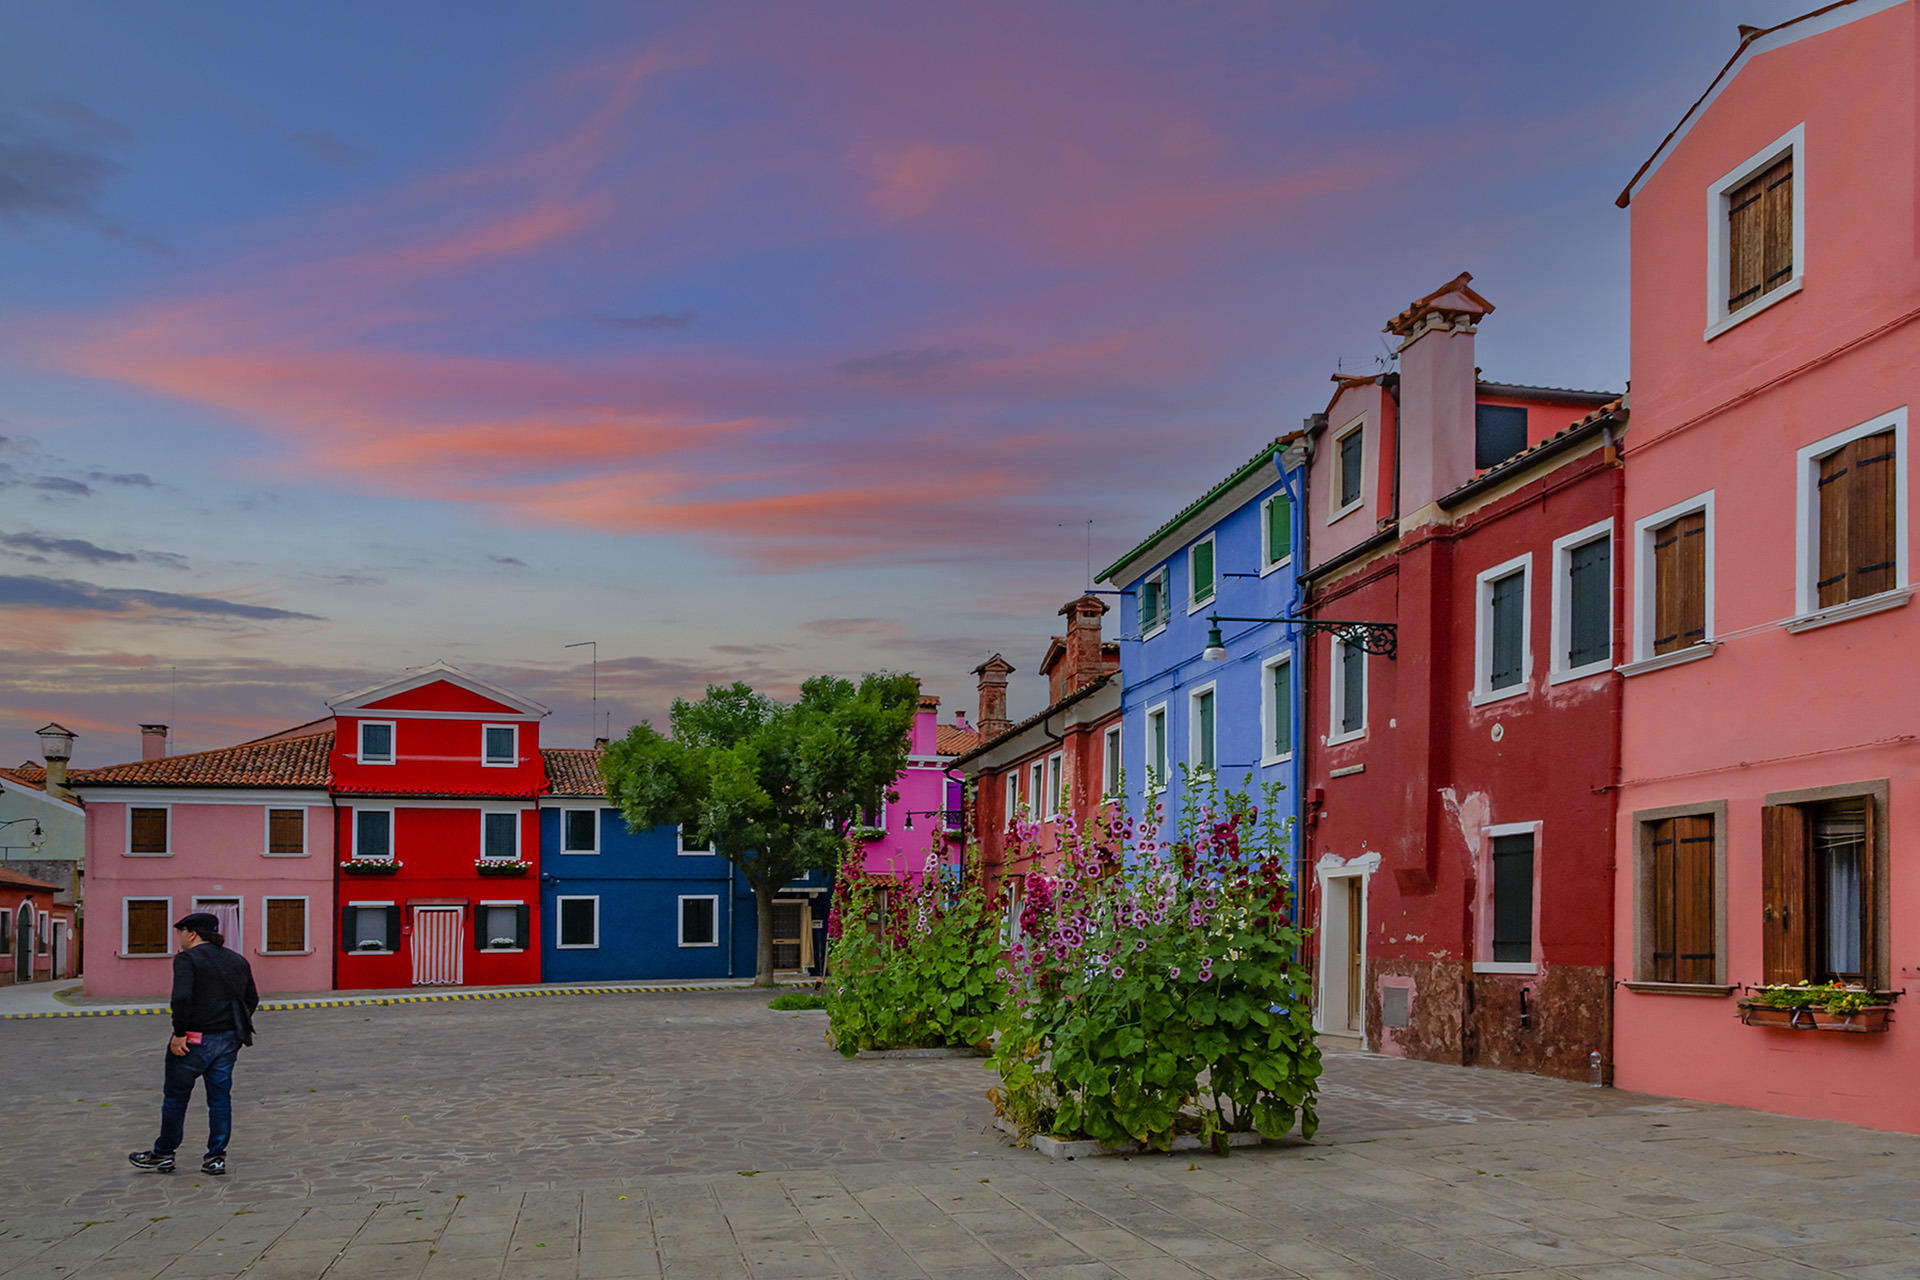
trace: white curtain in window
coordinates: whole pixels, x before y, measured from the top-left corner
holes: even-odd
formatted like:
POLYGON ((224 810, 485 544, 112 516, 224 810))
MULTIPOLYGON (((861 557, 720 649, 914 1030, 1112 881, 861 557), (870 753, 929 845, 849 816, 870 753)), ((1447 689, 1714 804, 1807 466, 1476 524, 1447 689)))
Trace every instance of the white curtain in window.
POLYGON ((1816 823, 1815 840, 1825 899, 1825 968, 1829 973, 1850 975, 1864 972, 1861 932, 1861 860, 1865 853, 1865 818, 1856 811, 1825 815, 1816 823))

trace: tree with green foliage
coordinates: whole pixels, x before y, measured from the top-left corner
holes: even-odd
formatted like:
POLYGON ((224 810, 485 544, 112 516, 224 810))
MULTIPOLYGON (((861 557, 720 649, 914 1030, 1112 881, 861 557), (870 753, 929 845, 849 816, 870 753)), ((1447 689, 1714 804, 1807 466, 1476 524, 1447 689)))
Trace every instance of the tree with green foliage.
POLYGON ((773 985, 772 906, 777 891, 808 869, 835 870, 863 809, 875 811, 905 766, 919 684, 911 675, 867 674, 859 683, 824 675, 804 682, 797 703, 780 703, 742 683, 708 687, 703 700, 673 702, 667 736, 645 721, 607 749, 602 764, 609 796, 633 831, 673 824, 708 839, 716 851, 739 869, 755 894, 758 935, 755 986, 773 985))

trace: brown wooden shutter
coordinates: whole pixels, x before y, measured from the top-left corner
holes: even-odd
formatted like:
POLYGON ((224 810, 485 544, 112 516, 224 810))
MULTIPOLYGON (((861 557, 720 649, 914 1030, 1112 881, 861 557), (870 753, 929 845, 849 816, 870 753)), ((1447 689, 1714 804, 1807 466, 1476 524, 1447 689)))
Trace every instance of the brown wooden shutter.
POLYGON ((1728 267, 1727 310, 1731 313, 1757 299, 1764 290, 1765 238, 1765 198, 1763 175, 1742 185, 1728 194, 1728 267))
POLYGON ((305 852, 304 833, 304 811, 299 809, 274 809, 269 811, 269 852, 275 854, 300 854, 305 852))
POLYGON ((1817 491, 1819 509, 1817 605, 1823 609, 1849 600, 1850 509, 1853 486, 1850 480, 1854 450, 1851 443, 1819 460, 1817 491))
POLYGON ((129 810, 130 832, 129 851, 136 853, 168 853, 167 836, 167 810, 160 808, 133 808, 129 810))
POLYGON ((1764 226, 1761 295, 1787 283, 1793 276, 1793 222, 1794 176, 1792 158, 1791 153, 1769 169, 1760 179, 1764 226))
POLYGON ((1706 523, 1704 511, 1695 511, 1680 517, 1654 531, 1655 602, 1654 653, 1658 655, 1701 643, 1706 639, 1705 618, 1706 523))
POLYGON ((1672 982, 1677 980, 1674 895, 1675 883, 1675 820, 1668 819, 1649 824, 1653 865, 1651 914, 1653 939, 1651 981, 1672 982))
POLYGON ((267 904, 267 952, 298 952, 305 949, 305 903, 297 899, 268 899, 267 904))
POLYGON ((1763 886, 1763 980, 1767 985, 1804 982, 1808 973, 1809 918, 1808 871, 1809 844, 1807 813, 1794 804, 1763 807, 1762 858, 1763 886))
POLYGON ((1717 931, 1716 927, 1713 818, 1708 815, 1692 815, 1674 819, 1675 871, 1674 908, 1675 982, 1712 984, 1717 981, 1717 931))
POLYGON ((1897 563, 1895 529, 1897 462, 1894 431, 1885 431, 1852 442, 1848 507, 1848 599, 1859 599, 1895 588, 1897 563))
POLYGON ((1864 841, 1860 856, 1860 890, 1862 909, 1861 948, 1861 980, 1871 989, 1882 989, 1890 985, 1890 976, 1878 968, 1878 928, 1876 800, 1870 795, 1862 798, 1864 825, 1864 841))
POLYGON ((167 936, 169 925, 167 917, 167 903, 163 900, 131 900, 126 903, 127 921, 127 953, 133 955, 148 955, 165 954, 168 949, 167 936))

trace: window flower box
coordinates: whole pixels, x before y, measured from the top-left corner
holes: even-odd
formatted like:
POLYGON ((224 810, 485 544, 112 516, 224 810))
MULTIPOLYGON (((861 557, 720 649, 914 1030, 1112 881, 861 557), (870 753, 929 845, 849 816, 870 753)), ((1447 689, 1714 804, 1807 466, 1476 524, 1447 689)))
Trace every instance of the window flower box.
POLYGON ((398 860, 384 859, 349 859, 341 861, 338 865, 344 874, 353 875, 394 875, 402 865, 398 860))
POLYGON ((1893 994, 1834 984, 1818 985, 1800 984, 1754 988, 1754 994, 1739 1001, 1740 1017, 1744 1025, 1793 1030, 1827 1031, 1858 1034, 1886 1032, 1889 1026, 1893 994))
POLYGON ((523 876, 531 870, 531 863, 516 860, 510 861, 482 859, 475 864, 477 873, 484 876, 523 876))

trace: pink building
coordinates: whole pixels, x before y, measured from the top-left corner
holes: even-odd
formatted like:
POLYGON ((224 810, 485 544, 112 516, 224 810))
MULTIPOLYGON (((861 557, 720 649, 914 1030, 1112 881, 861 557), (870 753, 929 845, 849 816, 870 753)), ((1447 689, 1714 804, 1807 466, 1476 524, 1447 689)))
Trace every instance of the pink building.
POLYGON ((1620 198, 1632 207, 1632 432, 1628 441, 1620 591, 1626 623, 1615 881, 1615 1082, 1624 1087, 1920 1133, 1920 1031, 1905 1004, 1920 999, 1920 865, 1911 856, 1920 821, 1920 685, 1912 676, 1920 613, 1912 613, 1909 407, 1920 388, 1920 235, 1916 230, 1916 15, 1913 0, 1852 0, 1766 30, 1746 29, 1734 58, 1620 198), (1745 1024, 1737 1001, 1745 986, 1830 980, 1906 995, 1887 1030, 1863 1034, 1745 1024))
POLYGON ((866 872, 917 880, 936 844, 944 864, 959 866, 962 835, 962 784, 952 772, 952 759, 975 746, 978 736, 963 722, 946 726, 938 723, 939 698, 922 695, 912 727, 908 763, 895 784, 893 798, 885 802, 878 813, 867 813, 869 836, 861 841, 866 872))
POLYGON ((165 730, 147 735, 148 759, 71 774, 69 784, 86 799, 88 927, 85 936, 85 993, 104 998, 163 998, 171 989, 172 922, 196 908, 220 916, 228 945, 248 957, 261 992, 323 991, 333 987, 333 811, 328 792, 328 757, 335 723, 329 718, 235 747, 170 757, 164 756, 165 730))

